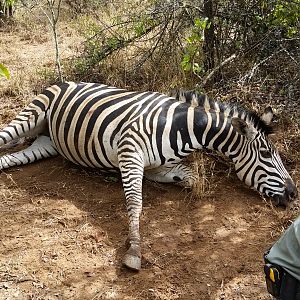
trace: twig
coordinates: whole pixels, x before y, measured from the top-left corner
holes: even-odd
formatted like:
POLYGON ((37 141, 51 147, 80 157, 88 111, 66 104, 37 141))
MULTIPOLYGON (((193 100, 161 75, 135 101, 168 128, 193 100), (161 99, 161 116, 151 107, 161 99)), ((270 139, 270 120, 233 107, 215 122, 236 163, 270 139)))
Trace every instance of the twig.
POLYGON ((206 77, 203 81, 201 85, 204 86, 206 85, 209 80, 211 80, 211 79, 218 70, 226 64, 227 64, 236 58, 237 56, 238 55, 235 54, 231 55, 231 56, 227 58, 211 71, 206 77))
POLYGON ((140 60, 136 65, 134 68, 135 71, 139 68, 145 63, 148 58, 152 57, 152 56, 156 49, 158 45, 164 36, 169 23, 167 22, 166 22, 161 32, 160 33, 158 38, 155 44, 145 56, 145 57, 140 60))
POLYGON ((57 25, 60 13, 61 0, 58 0, 57 8, 56 9, 56 14, 54 10, 54 5, 56 0, 47 0, 47 4, 50 10, 51 15, 49 16, 42 6, 41 9, 44 14, 47 18, 51 27, 53 34, 55 46, 56 58, 56 65, 58 73, 59 79, 62 83, 63 82, 63 78, 62 73, 60 59, 60 53, 58 40, 57 29, 57 25))
POLYGON ((297 60, 288 52, 286 48, 285 49, 282 45, 280 46, 283 51, 295 62, 298 67, 299 65, 299 64, 297 60))
MULTIPOLYGON (((108 44, 104 46, 103 47, 97 54, 97 58, 96 61, 98 62, 104 59, 116 51, 120 50, 124 48, 130 44, 145 36, 155 29, 156 28, 162 24, 158 23, 151 26, 145 30, 141 33, 137 34, 126 40, 124 39, 117 39, 115 43, 113 44, 108 44)), ((94 60, 87 64, 89 68, 94 66, 94 60)))
POLYGON ((38 282, 34 279, 29 277, 21 277, 18 275, 10 274, 10 273, 6 271, 2 272, 4 273, 4 279, 1 279, 2 282, 6 281, 7 282, 13 282, 18 284, 19 283, 25 282, 27 281, 38 282))
POLYGON ((285 50, 283 49, 281 49, 276 52, 272 54, 258 63, 254 65, 252 69, 241 79, 238 81, 242 83, 243 84, 247 79, 249 82, 254 75, 259 66, 260 66, 266 62, 268 60, 272 58, 279 53, 285 50))

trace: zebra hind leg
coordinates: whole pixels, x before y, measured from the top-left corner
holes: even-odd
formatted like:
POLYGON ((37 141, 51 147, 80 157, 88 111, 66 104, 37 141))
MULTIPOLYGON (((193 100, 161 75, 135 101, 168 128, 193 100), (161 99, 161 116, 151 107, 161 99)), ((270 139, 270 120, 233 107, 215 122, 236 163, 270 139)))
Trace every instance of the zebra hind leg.
POLYGON ((164 183, 173 183, 175 182, 184 187, 188 188, 192 188, 195 183, 198 179, 198 175, 189 167, 183 164, 180 163, 174 166, 161 166, 157 168, 148 170, 145 171, 145 177, 150 180, 159 182, 164 183))
POLYGON ((26 139, 27 138, 23 137, 16 140, 12 140, 11 142, 9 142, 1 147, 1 151, 3 149, 10 149, 15 147, 19 145, 23 145, 25 143, 26 139))
POLYGON ((47 127, 46 112, 48 108, 49 104, 49 99, 44 95, 40 94, 11 121, 6 127, 0 130, 0 150, 4 146, 19 140, 24 137, 35 137, 47 131, 47 127))
POLYGON ((48 136, 41 135, 27 148, 21 151, 10 154, 5 155, 0 158, 0 170, 20 165, 28 164, 44 158, 55 156, 59 153, 57 151, 54 146, 51 140, 48 136))

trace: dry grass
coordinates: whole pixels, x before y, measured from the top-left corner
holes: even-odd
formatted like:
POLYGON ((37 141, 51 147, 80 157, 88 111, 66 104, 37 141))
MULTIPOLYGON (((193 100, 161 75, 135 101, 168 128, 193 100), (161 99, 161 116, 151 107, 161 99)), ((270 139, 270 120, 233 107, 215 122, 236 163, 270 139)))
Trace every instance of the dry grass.
MULTIPOLYGON (((7 122, 6 111, 19 110, 31 101, 33 96, 38 93, 47 86, 57 80, 55 72, 55 53, 52 33, 48 23, 43 15, 32 14, 27 11, 18 12, 15 23, 5 25, 0 27, 1 39, 0 43, 1 49, 1 63, 7 66, 11 74, 11 79, 8 81, 0 78, 0 108, 3 113, 1 122, 7 122), (4 100, 9 99, 9 101, 4 100)), ((83 38, 76 33, 75 29, 69 26, 68 20, 60 22, 58 27, 60 46, 61 59, 68 59, 73 56, 77 46, 82 42, 83 38)))
POLYGON ((202 152, 194 152, 191 159, 192 163, 192 167, 196 174, 198 174, 198 179, 192 189, 191 198, 202 199, 210 195, 214 189, 214 185, 216 184, 213 180, 214 173, 215 171, 216 161, 202 152))

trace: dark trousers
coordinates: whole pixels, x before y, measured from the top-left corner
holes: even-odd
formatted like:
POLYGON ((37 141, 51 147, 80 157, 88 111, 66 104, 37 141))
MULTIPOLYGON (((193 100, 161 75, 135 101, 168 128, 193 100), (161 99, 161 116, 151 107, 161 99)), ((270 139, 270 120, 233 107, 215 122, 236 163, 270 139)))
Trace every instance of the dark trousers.
POLYGON ((280 292, 280 297, 277 299, 282 300, 300 300, 300 282, 288 273, 286 272, 284 272, 281 285, 280 292))

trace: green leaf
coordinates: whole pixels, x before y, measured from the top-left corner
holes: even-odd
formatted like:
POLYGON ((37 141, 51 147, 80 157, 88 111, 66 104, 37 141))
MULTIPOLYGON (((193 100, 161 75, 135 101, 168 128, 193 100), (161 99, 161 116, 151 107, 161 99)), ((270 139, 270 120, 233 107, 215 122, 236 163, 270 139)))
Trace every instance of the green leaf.
POLYGON ((193 65, 193 72, 197 74, 200 74, 202 72, 202 68, 199 64, 195 62, 193 65))
POLYGON ((200 18, 196 18, 194 22, 195 26, 199 28, 200 28, 202 24, 202 20, 200 18))
POLYGON ((145 23, 143 20, 141 21, 135 25, 134 30, 136 34, 136 35, 140 36, 146 32, 146 28, 145 23))
POLYGON ((10 74, 8 70, 4 65, 0 63, 0 77, 7 77, 5 78, 10 79, 10 74))
POLYGON ((111 182, 115 183, 119 181, 119 178, 115 176, 109 175, 111 176, 107 176, 103 179, 107 182, 111 182))
POLYGON ((192 64, 189 60, 189 59, 184 58, 181 62, 181 68, 185 71, 190 71, 192 67, 192 64))
POLYGON ((207 22, 205 28, 203 29, 209 29, 210 28, 212 23, 211 22, 207 22))

